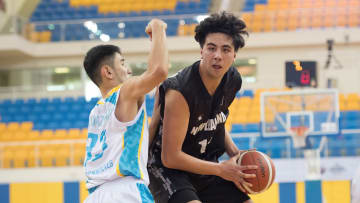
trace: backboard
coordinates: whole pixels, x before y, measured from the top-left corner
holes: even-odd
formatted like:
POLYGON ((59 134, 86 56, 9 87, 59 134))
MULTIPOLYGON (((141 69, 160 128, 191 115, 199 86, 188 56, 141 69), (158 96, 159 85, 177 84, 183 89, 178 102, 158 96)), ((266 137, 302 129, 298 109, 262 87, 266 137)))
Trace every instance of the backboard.
POLYGON ((276 92, 265 92, 261 93, 260 103, 261 119, 261 132, 263 137, 290 136, 294 136, 299 130, 304 131, 305 135, 303 136, 312 135, 320 135, 337 134, 339 131, 339 116, 338 91, 334 89, 304 89, 300 90, 295 90, 276 92))

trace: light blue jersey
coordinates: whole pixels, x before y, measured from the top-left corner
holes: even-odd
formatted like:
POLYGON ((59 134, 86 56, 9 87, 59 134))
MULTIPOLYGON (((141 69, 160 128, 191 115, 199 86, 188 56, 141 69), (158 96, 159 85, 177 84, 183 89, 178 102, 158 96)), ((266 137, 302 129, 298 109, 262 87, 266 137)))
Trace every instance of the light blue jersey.
POLYGON ((121 88, 118 86, 111 90, 106 97, 101 99, 92 110, 89 118, 88 135, 85 160, 84 164, 87 180, 86 185, 90 192, 100 185, 115 180, 120 182, 122 177, 131 176, 147 185, 149 184, 149 179, 147 170, 148 146, 149 139, 147 118, 145 108, 145 100, 143 103, 136 116, 132 121, 126 122, 120 122, 115 116, 115 109, 121 88))

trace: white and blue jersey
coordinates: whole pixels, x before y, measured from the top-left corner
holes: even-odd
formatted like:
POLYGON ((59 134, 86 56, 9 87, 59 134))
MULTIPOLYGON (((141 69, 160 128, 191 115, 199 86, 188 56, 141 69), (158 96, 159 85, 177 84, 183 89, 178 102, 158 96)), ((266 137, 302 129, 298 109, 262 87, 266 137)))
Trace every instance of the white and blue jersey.
POLYGON ((149 139, 147 118, 145 108, 145 100, 137 114, 133 120, 128 122, 120 122, 115 116, 115 110, 120 91, 120 85, 110 91, 105 98, 100 99, 96 105, 92 110, 89 118, 88 135, 85 160, 84 164, 85 172, 87 179, 86 186, 91 194, 96 189, 110 182, 118 182, 124 180, 129 180, 128 176, 135 181, 140 193, 149 193, 149 201, 142 199, 140 202, 151 202, 152 197, 146 187, 149 183, 149 179, 147 170, 148 146, 149 139))

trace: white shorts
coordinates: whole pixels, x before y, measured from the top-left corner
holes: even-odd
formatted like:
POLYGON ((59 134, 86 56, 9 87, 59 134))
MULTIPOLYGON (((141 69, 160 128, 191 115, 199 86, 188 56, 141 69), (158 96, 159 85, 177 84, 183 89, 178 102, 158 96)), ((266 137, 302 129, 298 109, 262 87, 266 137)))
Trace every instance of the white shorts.
POLYGON ((154 200, 147 186, 142 181, 130 176, 126 177, 123 177, 113 181, 105 183, 101 185, 93 192, 87 197, 84 203, 154 203, 154 200))

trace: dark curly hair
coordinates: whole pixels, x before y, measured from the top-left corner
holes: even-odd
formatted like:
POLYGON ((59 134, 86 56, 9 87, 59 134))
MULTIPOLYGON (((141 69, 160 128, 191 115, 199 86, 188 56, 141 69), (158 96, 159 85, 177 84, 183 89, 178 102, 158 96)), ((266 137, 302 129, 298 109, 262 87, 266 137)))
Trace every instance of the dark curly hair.
POLYGON ((84 60, 83 65, 87 74, 92 81, 98 86, 99 86, 102 81, 99 72, 101 66, 105 64, 111 66, 109 67, 113 67, 115 53, 117 53, 121 54, 121 51, 119 47, 112 45, 99 45, 90 49, 87 53, 84 60))
POLYGON ((224 11, 224 12, 212 14, 212 15, 201 22, 195 29, 195 39, 200 45, 202 49, 207 35, 211 33, 223 33, 229 35, 233 39, 233 43, 235 51, 236 51, 240 48, 244 47, 245 43, 244 39, 242 35, 248 35, 248 32, 245 30, 246 26, 245 22, 238 18, 232 14, 224 11))

